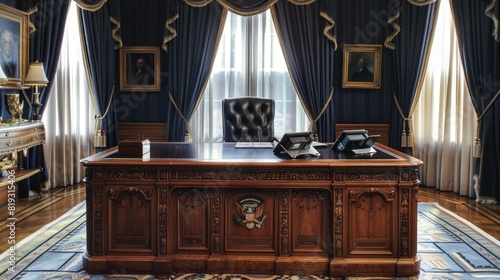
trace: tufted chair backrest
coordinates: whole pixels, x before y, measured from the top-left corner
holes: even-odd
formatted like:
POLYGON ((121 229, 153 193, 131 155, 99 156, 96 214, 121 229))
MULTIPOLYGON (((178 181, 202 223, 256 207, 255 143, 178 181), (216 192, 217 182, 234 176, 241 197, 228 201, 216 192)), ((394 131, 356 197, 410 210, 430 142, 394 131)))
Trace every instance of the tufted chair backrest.
POLYGON ((223 130, 223 137, 225 142, 272 142, 274 138, 274 129, 275 103, 273 99, 254 97, 241 97, 237 98, 230 98, 222 100, 223 130))

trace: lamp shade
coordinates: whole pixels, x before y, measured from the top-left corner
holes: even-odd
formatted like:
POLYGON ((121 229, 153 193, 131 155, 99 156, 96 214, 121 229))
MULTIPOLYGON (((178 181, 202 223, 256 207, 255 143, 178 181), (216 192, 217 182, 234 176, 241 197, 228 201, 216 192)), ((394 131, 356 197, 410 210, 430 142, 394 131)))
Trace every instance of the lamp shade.
POLYGON ((6 80, 7 80, 7 78, 1 67, 0 68, 0 82, 6 80))
POLYGON ((32 64, 31 62, 25 81, 25 85, 33 86, 37 85, 39 86, 43 86, 47 85, 48 81, 48 80, 44 71, 43 64, 42 62, 33 62, 32 64))

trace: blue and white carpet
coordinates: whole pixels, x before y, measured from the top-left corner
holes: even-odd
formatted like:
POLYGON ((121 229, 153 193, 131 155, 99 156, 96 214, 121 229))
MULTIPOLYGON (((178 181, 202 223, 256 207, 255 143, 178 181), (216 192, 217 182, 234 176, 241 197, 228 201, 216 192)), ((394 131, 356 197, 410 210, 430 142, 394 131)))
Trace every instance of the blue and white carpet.
MULTIPOLYGON (((423 279, 436 280, 445 279, 449 280, 458 279, 464 280, 469 279, 500 279, 500 242, 460 217, 434 203, 419 203, 418 210, 418 253, 422 260, 420 274, 414 277, 406 278, 368 277, 350 277, 349 280, 359 279, 380 280, 384 279, 411 280, 423 279)), ((16 244, 16 246, 0 255, 0 280, 7 279, 29 280, 34 279, 118 279, 122 280, 135 279, 155 279, 154 275, 89 275, 83 268, 82 254, 85 250, 86 239, 85 212, 85 202, 82 202, 63 216, 16 244)), ((257 275, 231 275, 181 274, 169 276, 169 279, 181 279, 186 280, 205 279, 209 280, 270 279, 276 280, 281 279, 299 280, 332 279, 328 277, 304 275, 271 276, 257 275)))

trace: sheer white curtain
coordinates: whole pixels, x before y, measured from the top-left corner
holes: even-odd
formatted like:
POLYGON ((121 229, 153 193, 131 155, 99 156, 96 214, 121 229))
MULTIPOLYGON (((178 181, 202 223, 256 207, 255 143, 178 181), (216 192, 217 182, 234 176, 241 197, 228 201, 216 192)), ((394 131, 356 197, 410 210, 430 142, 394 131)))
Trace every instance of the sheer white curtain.
POLYGON ((194 142, 222 142, 222 118, 221 103, 224 98, 246 96, 255 96, 273 98, 276 104, 275 129, 275 137, 281 137, 284 132, 307 131, 309 123, 292 84, 275 29, 270 12, 266 11, 257 15, 248 17, 239 16, 229 12, 225 23, 224 32, 220 42, 209 82, 198 107, 190 122, 190 127, 194 142))
POLYGON ((441 1, 438 19, 431 50, 430 58, 420 98, 414 113, 414 127, 417 155, 424 163, 421 169, 421 179, 423 185, 435 187, 443 191, 452 191, 459 194, 473 196, 473 188, 474 160, 472 156, 472 150, 476 129, 476 115, 471 102, 463 71, 457 43, 455 30, 448 1, 441 1))
POLYGON ((44 112, 43 121, 46 125, 45 157, 51 186, 65 186, 80 182, 84 178, 85 172, 79 161, 83 158, 92 154, 93 128, 93 120, 94 112, 91 105, 81 50, 80 38, 76 10, 76 6, 71 0, 71 6, 68 15, 57 73, 54 81, 50 81, 53 85, 52 92, 44 112))

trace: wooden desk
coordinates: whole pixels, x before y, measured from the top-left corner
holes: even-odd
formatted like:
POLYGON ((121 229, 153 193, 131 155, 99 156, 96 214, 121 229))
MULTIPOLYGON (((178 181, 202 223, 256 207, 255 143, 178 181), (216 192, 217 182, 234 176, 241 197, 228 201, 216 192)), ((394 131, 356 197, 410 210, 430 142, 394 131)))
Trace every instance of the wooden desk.
POLYGON ((110 272, 168 274, 175 272, 290 274, 328 275, 332 277, 361 276, 412 276, 418 274, 421 260, 417 255, 417 207, 418 171, 421 161, 381 145, 376 146, 377 154, 357 157, 332 151, 329 147, 316 149, 321 153, 321 158, 294 160, 277 158, 270 149, 235 149, 233 144, 151 143, 151 152, 147 158, 119 158, 116 147, 82 160, 87 176, 87 251, 84 264, 89 273, 105 273, 110 272))

